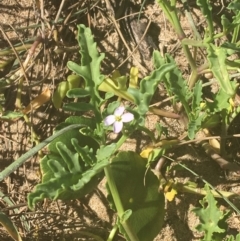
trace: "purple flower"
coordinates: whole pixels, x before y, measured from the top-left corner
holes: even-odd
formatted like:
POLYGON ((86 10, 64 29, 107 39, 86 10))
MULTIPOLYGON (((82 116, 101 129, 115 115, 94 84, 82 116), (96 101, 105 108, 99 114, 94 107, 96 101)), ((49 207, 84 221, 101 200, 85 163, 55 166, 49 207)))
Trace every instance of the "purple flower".
POLYGON ((133 120, 134 119, 134 115, 131 113, 124 113, 125 109, 125 107, 121 106, 117 108, 116 108, 113 115, 110 115, 105 118, 104 121, 105 126, 108 126, 113 125, 113 127, 114 133, 118 133, 122 130, 123 126, 123 123, 129 122, 133 120))

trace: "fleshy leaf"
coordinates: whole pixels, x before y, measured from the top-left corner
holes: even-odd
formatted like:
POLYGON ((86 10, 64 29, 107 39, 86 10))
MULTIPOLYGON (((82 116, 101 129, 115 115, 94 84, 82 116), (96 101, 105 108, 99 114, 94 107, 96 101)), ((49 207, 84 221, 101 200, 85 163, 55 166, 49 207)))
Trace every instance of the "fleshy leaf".
POLYGON ((213 102, 208 102, 206 103, 209 110, 213 113, 219 112, 225 109, 226 110, 228 110, 230 108, 230 104, 229 102, 230 96, 222 89, 220 89, 213 97, 213 102))
POLYGON ((114 143, 111 144, 106 146, 102 146, 98 149, 97 154, 97 156, 96 154, 98 160, 102 160, 110 157, 112 154, 116 149, 116 144, 114 143))
MULTIPOLYGON (((88 136, 82 134, 80 131, 76 130, 71 130, 64 134, 65 135, 60 136, 55 139, 49 144, 48 148, 51 154, 55 154, 58 155, 58 151, 56 147, 56 142, 61 142, 67 146, 71 151, 75 151, 75 150, 71 142, 71 139, 74 138, 78 140, 80 146, 89 146, 96 150, 99 146, 98 143, 88 136)), ((95 124, 94 120, 89 118, 77 116, 72 116, 68 118, 67 118, 64 123, 59 124, 56 128, 56 130, 59 130, 63 128, 72 124, 82 124, 87 126, 91 129, 95 129, 95 124)))
POLYGON ((82 88, 76 88, 69 90, 67 93, 67 97, 72 98, 82 98, 86 97, 90 95, 89 91, 86 90, 82 88))
POLYGON ((207 185, 206 184, 204 189, 205 189, 207 193, 205 197, 200 202, 200 203, 202 207, 194 208, 192 211, 198 216, 200 220, 200 224, 197 225, 196 228, 199 232, 203 231, 205 232, 204 241, 209 241, 216 240, 213 237, 214 233, 223 233, 227 230, 224 229, 219 227, 219 223, 223 220, 228 213, 224 213, 218 209, 216 200, 215 200, 213 195, 207 185))
MULTIPOLYGON (((93 190, 98 183, 99 174, 108 164, 108 159, 101 160, 91 166, 89 164, 89 160, 81 159, 77 151, 73 152, 67 148, 68 147, 59 141, 56 145, 59 155, 47 155, 42 159, 40 164, 43 178, 42 179, 42 183, 37 185, 34 191, 28 195, 28 204, 30 208, 34 208, 36 203, 46 198, 53 200, 60 199, 65 200, 69 200, 79 198, 87 194, 93 190)), ((78 145, 77 150, 78 151, 82 148, 82 152, 86 154, 86 147, 85 149, 79 146, 78 145)), ((74 145, 76 147, 78 142, 74 139, 72 139, 72 143, 75 142, 74 145)))
POLYGON ((227 66, 225 62, 227 57, 226 51, 227 50, 220 47, 217 47, 211 44, 210 43, 207 49, 208 53, 208 60, 210 64, 210 68, 212 71, 215 77, 219 83, 223 91, 231 97, 235 94, 235 90, 237 86, 235 81, 231 83, 229 76, 228 69, 227 71, 227 66))
POLYGON ((193 89, 192 102, 192 109, 191 114, 189 114, 188 134, 188 136, 191 140, 192 139, 195 137, 196 132, 198 132, 202 125, 203 120, 205 119, 206 115, 205 113, 201 113, 201 105, 200 107, 202 100, 202 82, 200 81, 196 83, 193 89))
MULTIPOLYGON (((158 192, 158 188, 159 182, 156 176, 151 172, 146 172, 146 160, 135 153, 130 151, 128 152, 120 152, 112 161, 110 167, 125 211, 131 210, 131 215, 129 215, 127 220, 132 229, 135 231, 140 241, 152 241, 159 232, 162 226, 164 218, 164 195, 158 192)), ((128 240, 130 240, 119 222, 120 230, 128 240)), ((114 208, 110 194, 108 197, 113 208, 114 208)))
POLYGON ((192 110, 195 114, 197 111, 197 115, 199 114, 200 106, 202 99, 202 81, 200 81, 196 83, 193 89, 192 106, 192 110))
POLYGON ((201 125, 205 117, 205 116, 206 115, 202 114, 195 118, 194 120, 194 117, 191 117, 189 122, 188 125, 188 136, 190 139, 194 139, 195 135, 199 130, 201 127, 201 125))
POLYGON ((174 69, 175 65, 171 63, 167 64, 165 64, 161 66, 157 69, 152 72, 151 75, 146 77, 140 81, 140 89, 133 88, 129 87, 128 89, 128 93, 134 97, 135 103, 137 105, 138 111, 140 115, 145 115, 149 108, 150 102, 155 92, 158 85, 162 80, 163 76, 170 71, 174 69))
POLYGON ((79 76, 75 75, 70 75, 67 77, 67 81, 63 81, 59 83, 59 84, 53 95, 52 100, 53 103, 55 108, 59 109, 62 105, 62 102, 67 93, 67 91, 76 88, 78 88, 81 83, 81 79, 79 76))
POLYGON ((207 17, 210 18, 211 16, 211 22, 212 20, 212 15, 211 10, 212 12, 212 7, 209 2, 211 1, 207 0, 197 0, 197 4, 200 8, 201 7, 203 15, 207 18, 207 17))
POLYGON ((100 64, 104 57, 104 53, 99 55, 96 45, 96 42, 94 42, 93 36, 90 28, 85 27, 84 25, 80 24, 78 27, 78 42, 80 47, 81 61, 81 66, 73 62, 69 61, 67 65, 69 69, 76 73, 78 75, 82 77, 85 81, 85 90, 91 94, 91 98, 90 103, 96 107, 100 104, 102 100, 98 92, 98 88, 103 81, 104 77, 100 72, 100 64))
MULTIPOLYGON (((90 166, 97 162, 96 156, 94 155, 94 151, 93 149, 88 147, 89 146, 81 147, 79 144, 78 140, 74 139, 72 139, 72 144, 82 159, 87 164, 84 164, 90 166)), ((75 169, 76 171, 76 166, 75 169)))
POLYGON ((77 102, 75 103, 68 103, 64 105, 64 110, 70 111, 74 111, 76 112, 80 111, 84 112, 88 111, 95 110, 95 107, 90 103, 77 102))
POLYGON ((134 67, 132 67, 130 71, 129 83, 129 87, 134 88, 138 88, 138 68, 134 67))
POLYGON ((132 214, 132 210, 128 209, 130 210, 126 210, 120 219, 121 219, 121 222, 126 222, 132 214))
MULTIPOLYGON (((105 166, 108 165, 108 159, 102 160, 97 160, 95 155, 96 151, 99 147, 98 143, 88 136, 83 135, 80 131, 70 130, 63 135, 60 136, 50 143, 48 147, 50 153, 43 158, 40 163, 42 174, 42 183, 37 185, 35 190, 28 197, 28 203, 30 208, 34 208, 35 204, 45 198, 48 198, 53 200, 58 199, 66 200, 71 199, 78 198, 90 192, 97 185, 99 176, 98 173, 102 171, 105 166)), ((94 120, 84 117, 73 116, 66 119, 65 123, 58 125, 56 129, 61 130, 62 128, 72 124, 83 124, 83 128, 94 128, 95 124, 94 120)))
POLYGON ((52 97, 52 101, 55 108, 58 109, 61 107, 63 99, 65 98, 66 94, 70 87, 69 86, 69 82, 65 81, 61 82, 60 82, 52 97))
POLYGON ((162 57, 160 52, 155 50, 153 52, 153 60, 154 66, 157 70, 160 66, 161 68, 161 65, 165 64, 165 61, 163 57, 162 57))
POLYGON ((74 74, 70 75, 67 77, 67 80, 69 84, 69 89, 71 89, 78 88, 82 83, 83 82, 80 76, 76 75, 72 75, 74 74))
POLYGON ((119 107, 120 106, 120 102, 118 101, 114 101, 110 103, 109 103, 106 110, 106 116, 114 113, 115 109, 119 107))
MULTIPOLYGON (((175 99, 176 101, 180 101, 184 107, 187 114, 188 116, 191 111, 189 105, 189 99, 190 99, 192 95, 191 91, 190 91, 186 80, 182 77, 182 73, 181 72, 178 68, 176 64, 174 59, 168 54, 166 54, 165 57, 165 62, 173 64, 175 67, 172 71, 168 72, 164 77, 163 80, 167 89, 169 96, 175 95, 175 99)), ((163 61, 162 59, 161 62, 163 61)))

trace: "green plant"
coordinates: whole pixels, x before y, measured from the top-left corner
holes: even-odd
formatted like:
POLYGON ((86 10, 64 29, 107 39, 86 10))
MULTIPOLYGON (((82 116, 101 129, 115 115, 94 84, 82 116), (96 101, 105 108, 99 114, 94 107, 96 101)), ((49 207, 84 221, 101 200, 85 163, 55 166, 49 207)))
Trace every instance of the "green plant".
POLYGON ((219 210, 216 204, 217 204, 208 186, 206 184, 205 189, 207 192, 206 196, 203 199, 200 203, 202 207, 196 208, 195 207, 192 211, 200 218, 200 224, 195 228, 199 231, 204 231, 205 235, 203 239, 201 239, 205 241, 222 240, 224 236, 220 235, 225 233, 227 228, 226 219, 229 215, 231 213, 227 212, 223 213, 225 212, 219 210))
MULTIPOLYGON (((240 62, 229 58, 234 54, 238 54, 239 48, 238 38, 240 13, 238 1, 234 1, 229 4, 228 8, 234 15, 231 21, 222 15, 222 32, 215 34, 212 13, 212 6, 208 0, 198 0, 197 4, 205 18, 208 27, 202 38, 198 33, 190 13, 187 12, 195 35, 195 39, 187 39, 183 31, 178 17, 176 1, 156 0, 177 34, 189 65, 191 72, 189 79, 185 79, 172 56, 168 54, 162 56, 158 51, 154 51, 153 56, 154 69, 150 75, 145 77, 138 82, 135 77, 131 77, 128 85, 126 76, 122 76, 116 72, 112 77, 106 77, 101 74, 101 63, 105 54, 99 54, 90 29, 82 25, 78 25, 78 40, 81 58, 80 64, 69 61, 67 66, 73 73, 65 81, 60 83, 53 96, 53 103, 56 108, 60 108, 65 97, 76 100, 63 105, 63 110, 76 113, 57 126, 54 135, 33 149, 0 174, 0 181, 4 178, 38 150, 48 144, 49 153, 41 159, 42 183, 36 185, 35 190, 28 195, 28 204, 31 209, 35 208, 36 203, 46 198, 53 200, 61 199, 65 200, 81 198, 95 189, 104 175, 107 181, 108 198, 111 208, 115 210, 118 218, 116 225, 127 240, 133 241, 138 240, 144 241, 153 240, 163 225, 165 210, 165 197, 171 201, 178 192, 189 192, 198 194, 196 186, 188 184, 180 184, 171 180, 166 180, 161 173, 161 167, 157 170, 151 171, 151 166, 161 162, 166 151, 178 145, 189 143, 189 141, 201 143, 208 152, 212 153, 211 147, 207 146, 204 138, 199 139, 195 136, 201 131, 210 131, 221 122, 221 135, 226 136, 226 132, 230 122, 240 111, 239 107, 233 104, 238 85, 232 73, 238 71, 240 62), (172 113, 167 113, 170 117, 185 118, 187 131, 185 140, 162 140, 161 135, 164 129, 159 123, 156 127, 157 136, 145 127, 145 121, 148 110, 161 115, 166 114, 150 106, 152 98, 155 93, 159 83, 163 83, 171 100, 172 105, 180 104, 179 115, 172 113), (121 145, 136 131, 144 131, 151 139, 152 143, 139 153, 128 151, 121 151, 121 145), (214 93, 210 94, 211 101, 204 96, 203 88, 208 88, 213 81, 221 87, 214 93), (190 46, 198 53, 204 49, 206 58, 198 67, 196 57, 192 54, 190 46), (120 139, 109 142, 107 134, 112 130, 116 133, 120 133, 120 139), (215 78, 208 83, 203 83, 202 75, 206 73, 211 73, 215 78), (127 100, 132 105, 126 106, 111 98, 115 96, 127 100), (219 46, 215 41, 223 37, 230 39, 219 46)), ((199 216, 200 222, 196 229, 204 232, 204 240, 221 240, 226 231, 225 222, 230 214, 219 211, 214 195, 223 198, 235 211, 239 213, 238 209, 227 199, 231 194, 210 191, 209 187, 205 186, 204 193, 205 197, 201 203, 202 207, 192 210, 199 216)), ((221 167, 240 169, 236 164, 232 164, 222 158, 214 158, 221 167)), ((224 142, 218 152, 224 153, 224 142)), ((109 241, 113 239, 110 233, 109 241)), ((233 240, 234 236, 227 239, 233 240)), ((137 70, 133 68, 131 73, 137 70)))
POLYGON ((158 83, 165 74, 174 68, 174 64, 165 64, 156 69, 150 76, 143 79, 140 84, 140 89, 127 87, 123 82, 123 78, 118 78, 116 83, 109 79, 106 81, 100 73, 100 64, 104 56, 98 54, 90 29, 80 24, 78 42, 79 40, 81 59, 81 65, 71 62, 68 63, 68 67, 76 74, 84 79, 84 88, 75 88, 68 90, 67 95, 70 98, 77 98, 81 101, 65 104, 63 108, 66 110, 81 113, 88 111, 92 111, 94 118, 73 116, 66 119, 65 123, 60 124, 57 128, 57 130, 72 124, 84 125, 78 132, 74 130, 68 132, 64 135, 57 137, 48 147, 50 154, 46 155, 41 161, 42 183, 37 185, 35 191, 28 196, 29 207, 34 208, 36 203, 44 198, 49 198, 53 200, 60 199, 64 200, 78 198, 84 196, 96 187, 104 171, 107 181, 109 193, 109 199, 116 210, 118 214, 118 225, 128 240, 145 240, 152 239, 157 233, 163 222, 164 214, 164 198, 162 193, 158 193, 158 179, 152 172, 148 172, 145 176, 146 160, 138 154, 128 151, 117 153, 119 148, 135 129, 139 129, 149 132, 144 126, 144 117, 149 108, 150 102, 158 83), (130 113, 123 114, 125 108, 121 107, 119 102, 113 102, 109 104, 105 110, 101 107, 105 105, 108 98, 103 99, 99 92, 99 88, 103 83, 109 87, 114 88, 115 94, 119 94, 119 96, 129 96, 135 103, 138 108, 132 109, 129 106, 127 109, 130 113), (116 132, 120 132, 122 128, 123 135, 116 143, 108 144, 106 137, 110 124, 121 124, 116 132), (80 98, 90 97, 89 103, 82 102, 80 98), (125 189, 126 183, 131 183, 128 190, 125 189), (139 222, 139 216, 145 217, 139 222), (122 120, 125 122, 132 122, 123 125, 122 120), (129 118, 130 115, 130 119, 124 121, 124 117, 129 118), (114 110, 116 114, 111 116, 114 110), (121 111, 117 114, 116 109, 121 111), (103 122, 105 116, 105 126, 103 122), (145 186, 143 181, 145 177, 145 186), (107 121, 110 117, 111 121, 107 121))

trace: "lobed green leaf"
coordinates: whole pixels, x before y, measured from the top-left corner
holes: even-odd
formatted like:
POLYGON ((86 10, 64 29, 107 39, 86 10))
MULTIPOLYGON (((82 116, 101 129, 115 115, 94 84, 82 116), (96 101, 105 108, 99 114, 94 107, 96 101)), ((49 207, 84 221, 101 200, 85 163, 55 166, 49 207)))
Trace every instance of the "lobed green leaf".
POLYGON ((92 157, 91 153, 86 153, 87 149, 79 146, 76 140, 72 138, 72 142, 77 150, 74 152, 68 149, 67 146, 60 142, 56 144, 58 151, 59 155, 48 155, 43 158, 40 163, 42 173, 43 177, 42 179, 42 183, 37 185, 34 191, 28 195, 28 204, 31 209, 34 208, 36 203, 46 198, 53 200, 60 199, 65 200, 69 200, 79 198, 87 194, 93 190, 96 186, 98 184, 99 174, 109 163, 107 158, 99 161, 91 166, 89 165, 93 160, 88 159, 92 157), (85 155, 79 155, 78 152, 81 151, 85 155), (80 156, 88 158, 86 159, 82 159, 80 156))
POLYGON ((192 211, 198 216, 200 220, 200 224, 196 225, 196 229, 201 232, 202 230, 205 233, 203 241, 210 241, 217 240, 213 237, 214 233, 225 233, 225 229, 219 227, 219 223, 223 220, 228 213, 224 213, 217 208, 217 203, 215 199, 208 186, 206 184, 204 189, 205 189, 207 193, 205 197, 200 201, 201 207, 194 208, 192 211))
POLYGON ((177 67, 174 59, 168 54, 166 54, 165 57, 165 61, 174 65, 175 67, 172 71, 168 72, 164 78, 163 79, 164 82, 166 87, 169 94, 169 96, 175 95, 175 100, 180 101, 184 107, 188 117, 191 111, 189 105, 189 101, 192 96, 192 93, 189 88, 187 82, 182 76, 182 74, 178 67, 177 67))
POLYGON ((210 43, 207 49, 208 53, 208 59, 210 66, 210 68, 213 74, 217 80, 223 90, 227 94, 231 97, 235 94, 235 89, 236 91, 237 84, 234 82, 231 83, 228 72, 227 67, 225 62, 226 62, 227 55, 226 50, 220 47, 217 47, 210 43))
POLYGON ((104 57, 104 53, 99 55, 96 45, 96 42, 94 42, 93 36, 90 28, 86 27, 81 23, 78 27, 78 42, 80 47, 81 61, 81 66, 73 62, 69 61, 67 65, 69 69, 76 73, 78 75, 84 78, 85 82, 85 90, 91 94, 91 98, 90 102, 97 110, 97 106, 101 103, 102 100, 98 92, 98 88, 103 81, 104 77, 100 72, 100 64, 104 57))
POLYGON ((134 97, 135 103, 137 106, 138 113, 141 115, 145 115, 149 108, 150 102, 155 92, 158 85, 162 80, 163 77, 169 72, 174 69, 175 65, 171 63, 167 64, 165 64, 161 66, 157 69, 153 71, 151 75, 146 77, 140 81, 140 89, 133 88, 129 87, 128 89, 128 93, 134 97))

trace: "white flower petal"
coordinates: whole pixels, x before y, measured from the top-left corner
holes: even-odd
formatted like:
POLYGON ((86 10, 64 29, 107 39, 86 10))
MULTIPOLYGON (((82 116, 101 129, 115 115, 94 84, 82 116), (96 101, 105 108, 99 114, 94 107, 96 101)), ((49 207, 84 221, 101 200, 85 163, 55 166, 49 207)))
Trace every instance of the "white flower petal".
POLYGON ((124 112, 125 108, 124 106, 119 106, 119 107, 115 109, 114 114, 114 115, 118 117, 122 116, 123 112, 124 112))
POLYGON ((113 125, 114 133, 118 133, 122 130, 123 126, 123 122, 121 121, 115 121, 113 125))
POLYGON ((111 125, 116 121, 115 116, 116 115, 111 115, 107 116, 104 120, 104 125, 106 126, 110 126, 111 125))
POLYGON ((134 115, 131 113, 124 113, 121 117, 122 122, 129 122, 133 120, 134 119, 134 115))

